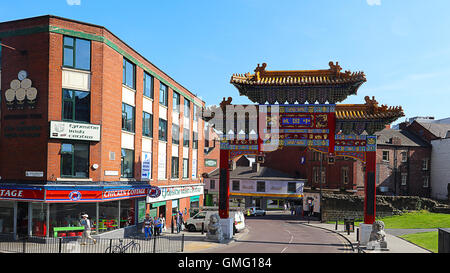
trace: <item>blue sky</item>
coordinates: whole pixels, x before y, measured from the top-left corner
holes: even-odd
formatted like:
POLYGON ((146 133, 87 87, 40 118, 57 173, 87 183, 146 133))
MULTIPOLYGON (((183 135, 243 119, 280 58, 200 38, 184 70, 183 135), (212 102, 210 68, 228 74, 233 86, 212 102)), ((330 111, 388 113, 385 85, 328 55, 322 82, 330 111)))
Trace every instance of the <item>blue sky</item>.
POLYGON ((219 103, 223 97, 232 96, 234 103, 251 103, 244 97, 240 97, 238 91, 229 82, 232 73, 252 72, 258 63, 266 62, 269 70, 327 69, 329 61, 339 62, 343 70, 365 71, 367 82, 358 90, 358 95, 350 97, 342 103, 364 103, 364 95, 374 96, 380 104, 392 106, 402 105, 407 118, 415 116, 433 116, 437 119, 449 117, 450 75, 450 0, 420 0, 262 0, 184 0, 146 1, 130 0, 126 1, 102 0, 16 0, 2 2, 0 12, 0 22, 48 14, 74 19, 104 26, 189 90, 203 99, 207 105, 219 103))

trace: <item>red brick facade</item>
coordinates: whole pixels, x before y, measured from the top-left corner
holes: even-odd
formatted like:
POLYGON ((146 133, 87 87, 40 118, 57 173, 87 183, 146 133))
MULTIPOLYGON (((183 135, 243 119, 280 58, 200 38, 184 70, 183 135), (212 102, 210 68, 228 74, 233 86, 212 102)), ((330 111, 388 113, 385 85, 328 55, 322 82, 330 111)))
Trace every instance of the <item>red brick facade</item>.
MULTIPOLYGON (((122 88, 123 58, 130 59, 136 66, 134 154, 134 180, 140 181, 141 175, 143 101, 143 81, 144 69, 155 75, 153 83, 154 90, 153 107, 152 177, 150 184, 160 186, 175 186, 200 183, 204 160, 203 121, 198 118, 197 178, 192 178, 193 143, 192 134, 194 122, 193 117, 194 103, 203 108, 205 103, 134 50, 113 34, 103 27, 52 16, 43 16, 0 24, 0 41, 16 50, 3 48, 1 59, 1 90, 7 90, 12 80, 17 78, 17 73, 21 70, 26 70, 38 92, 37 103, 35 109, 7 109, 2 91, 0 151, 0 175, 2 180, 17 183, 56 181, 61 177, 61 140, 49 138, 49 122, 62 120, 62 109, 63 39, 64 35, 80 37, 91 41, 90 97, 90 123, 101 125, 101 141, 89 143, 89 165, 98 164, 98 169, 89 168, 89 179, 94 183, 101 181, 120 181, 122 132, 122 88), (160 78, 168 87, 167 125, 168 137, 166 155, 166 180, 158 180, 158 148, 159 98, 160 78), (171 179, 172 127, 172 95, 174 91, 174 86, 180 94, 180 114, 179 179, 171 179), (183 108, 185 96, 191 101, 190 116, 189 174, 187 179, 182 179, 183 153, 183 108), (25 176, 25 171, 43 171, 43 178, 25 176), (118 171, 118 175, 104 175, 107 170, 118 171), (115 153, 115 160, 110 160, 110 152, 115 153), (31 136, 19 133, 35 133, 31 136), (33 131, 30 126, 36 127, 33 131)), ((189 198, 180 199, 179 208, 189 208, 189 198)), ((171 212, 170 202, 167 202, 166 211, 171 212)), ((199 203, 204 203, 202 194, 199 203)))

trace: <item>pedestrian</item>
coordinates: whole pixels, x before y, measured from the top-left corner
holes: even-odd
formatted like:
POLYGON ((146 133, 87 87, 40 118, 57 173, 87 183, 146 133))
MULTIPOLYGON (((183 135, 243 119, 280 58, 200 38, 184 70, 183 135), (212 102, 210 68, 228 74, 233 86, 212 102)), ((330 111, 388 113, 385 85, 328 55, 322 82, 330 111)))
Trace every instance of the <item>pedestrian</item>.
POLYGON ((287 209, 287 203, 285 203, 284 206, 284 211, 288 210, 287 209))
POLYGON ((148 214, 145 215, 144 224, 144 229, 145 239, 151 239, 152 233, 151 228, 152 230, 152 221, 148 214))
POLYGON ((179 234, 182 229, 183 221, 183 216, 181 211, 179 211, 177 215, 176 221, 177 225, 177 234, 178 232, 179 234))
POLYGON ((166 230, 166 222, 165 217, 161 214, 160 218, 161 218, 162 227, 162 231, 165 232, 166 230))
POLYGON ((155 217, 153 224, 154 224, 155 236, 156 236, 160 235, 162 226, 161 221, 159 217, 155 217))
POLYGON ((82 217, 81 221, 80 219, 80 223, 84 228, 84 230, 82 236, 82 241, 81 245, 86 245, 86 243, 87 239, 88 239, 92 240, 95 245, 96 243, 96 239, 92 238, 91 233, 91 229, 92 227, 91 222, 88 218, 88 215, 85 213, 81 215, 82 217))
POLYGON ((293 207, 292 205, 290 211, 291 209, 291 215, 294 215, 295 209, 294 205, 293 207))

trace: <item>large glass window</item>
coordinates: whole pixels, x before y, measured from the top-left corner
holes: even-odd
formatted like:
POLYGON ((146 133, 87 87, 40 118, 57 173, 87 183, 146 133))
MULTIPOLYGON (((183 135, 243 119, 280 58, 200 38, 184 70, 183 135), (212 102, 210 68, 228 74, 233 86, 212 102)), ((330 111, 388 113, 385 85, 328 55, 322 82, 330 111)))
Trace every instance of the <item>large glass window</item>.
POLYGON ((265 192, 265 181, 257 181, 257 192, 265 192))
POLYGON ((78 69, 86 70, 90 70, 91 54, 91 41, 87 40, 65 36, 64 35, 63 48, 63 66, 78 69))
POLYGON ((167 141, 167 121, 163 119, 160 118, 159 121, 159 140, 166 141, 167 141))
POLYGON ((90 92, 87 92, 71 90, 63 89, 63 96, 62 119, 65 120, 86 122, 90 122, 90 92))
POLYGON ((123 103, 122 104, 122 129, 126 131, 133 132, 135 131, 135 110, 133 106, 123 103))
POLYGON ((179 144, 180 133, 179 132, 180 130, 178 125, 173 123, 172 126, 172 143, 175 144, 179 144))
MULTIPOLYGON (((42 202, 38 202, 40 203, 32 203, 32 235, 34 236, 45 237, 47 232, 46 228, 47 222, 46 224, 47 214, 47 204, 42 202)), ((75 224, 77 225, 76 221, 74 221, 70 224, 75 224)))
POLYGON ((134 199, 129 199, 121 200, 120 203, 120 228, 126 227, 135 224, 135 207, 136 199, 132 198, 134 199))
POLYGON ((194 132, 193 133, 193 149, 198 149, 198 133, 194 132))
POLYGON ((49 233, 50 237, 61 237, 63 232, 67 236, 69 232, 75 232, 75 235, 81 236, 83 229, 69 229, 72 227, 82 227, 80 222, 82 214, 88 214, 88 218, 91 222, 93 234, 97 231, 96 203, 81 203, 77 202, 76 204, 68 203, 56 203, 50 204, 50 216, 49 223, 50 221, 49 233), (54 228, 65 228, 62 230, 55 232, 54 228))
POLYGON ((14 202, 8 201, 0 201, 0 234, 12 234, 14 230, 13 231, 14 225, 14 202))
POLYGON ((165 84, 161 83, 160 84, 160 94, 159 101, 161 105, 168 106, 168 88, 165 84))
POLYGON ((189 147, 189 142, 190 134, 189 129, 184 128, 183 131, 183 146, 185 147, 189 147))
POLYGON ((180 95, 176 92, 174 90, 173 95, 173 111, 178 112, 179 112, 180 106, 180 95))
POLYGON ((184 179, 189 178, 188 171, 189 173, 189 159, 183 158, 183 177, 184 179))
POLYGON ((119 222, 118 224, 119 216, 119 201, 113 201, 111 202, 100 202, 99 205, 99 216, 98 227, 99 233, 107 231, 114 230, 119 228, 119 222))
POLYGON ((61 148, 61 177, 89 177, 89 144, 73 143, 62 143, 61 148))
POLYGON ((189 100, 185 98, 184 101, 184 116, 188 118, 190 117, 190 102, 189 100))
POLYGON ((153 99, 153 76, 145 72, 144 73, 144 88, 143 92, 144 96, 146 96, 153 99))
POLYGON ((143 112, 143 127, 142 125, 143 131, 143 135, 145 136, 152 137, 153 135, 153 115, 149 113, 145 112, 143 112))
POLYGON ((128 178, 133 178, 134 176, 134 150, 122 149, 121 152, 121 177, 128 178))
POLYGON ((172 157, 171 172, 171 178, 179 178, 179 158, 177 157, 172 157))
POLYGON ((296 193, 297 187, 297 183, 295 182, 288 182, 287 192, 290 193, 296 193))
POLYGON ((135 65, 125 58, 123 58, 123 84, 133 89, 135 89, 135 78, 136 80, 135 73, 135 65))

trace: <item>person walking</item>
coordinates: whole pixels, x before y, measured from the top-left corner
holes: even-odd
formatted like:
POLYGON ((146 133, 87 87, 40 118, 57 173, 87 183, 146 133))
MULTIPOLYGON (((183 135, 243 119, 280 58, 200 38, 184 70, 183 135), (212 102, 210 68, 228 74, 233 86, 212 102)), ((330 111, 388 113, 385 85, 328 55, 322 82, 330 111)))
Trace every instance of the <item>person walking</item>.
POLYGON ((81 245, 86 245, 86 243, 87 239, 88 239, 92 240, 95 245, 96 243, 96 239, 92 238, 91 234, 91 230, 92 226, 91 227, 91 222, 88 218, 88 216, 85 212, 82 216, 82 220, 81 218, 80 223, 84 228, 84 230, 82 236, 82 241, 81 245))
POLYGON ((162 232, 165 232, 166 230, 166 223, 165 218, 161 213, 160 217, 162 226, 162 232))
POLYGON ((176 221, 177 227, 177 233, 181 233, 180 232, 182 228, 183 221, 183 217, 181 211, 179 211, 177 215, 176 221))
POLYGON ((156 236, 160 235, 161 231, 162 225, 160 218, 156 217, 155 218, 153 223, 154 225, 155 236, 156 236))
POLYGON ((146 214, 144 221, 144 229, 145 239, 151 239, 152 233, 152 220, 149 216, 149 214, 146 214))

